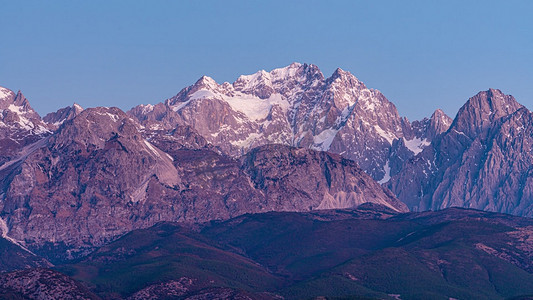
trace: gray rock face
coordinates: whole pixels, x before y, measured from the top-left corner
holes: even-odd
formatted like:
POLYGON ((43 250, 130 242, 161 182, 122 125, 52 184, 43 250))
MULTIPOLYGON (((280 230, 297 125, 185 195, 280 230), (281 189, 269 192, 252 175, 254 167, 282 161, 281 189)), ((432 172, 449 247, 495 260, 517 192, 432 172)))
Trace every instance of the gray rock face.
POLYGON ((369 202, 383 205, 396 211, 407 211, 407 207, 401 202, 396 200, 391 192, 383 188, 357 167, 356 163, 337 155, 313 151, 303 148, 298 149, 276 145, 266 145, 254 149, 243 157, 243 169, 249 175, 253 185, 265 194, 270 207, 273 207, 275 211, 300 211, 307 206, 311 209, 327 209, 356 207, 364 203, 369 202), (290 202, 285 201, 287 197, 296 201, 290 202))
POLYGON ((403 140, 400 146, 405 148, 403 152, 410 158, 427 146, 436 133, 447 129, 449 119, 441 112, 414 130, 408 120, 399 116, 395 106, 377 90, 369 89, 349 72, 338 69, 327 80, 317 67, 312 65, 293 63, 287 67, 240 77, 233 83, 218 84, 211 78, 204 76, 193 85, 182 90, 176 96, 156 105, 139 105, 128 112, 149 129, 171 129, 180 124, 192 127, 210 143, 219 147, 224 153, 237 157, 257 146, 274 143, 325 151, 340 154, 357 162, 359 166, 375 179, 385 182, 391 177, 389 163, 394 141, 403 140))
POLYGON ((416 136, 427 139, 431 141, 438 135, 448 130, 452 123, 453 119, 448 116, 441 110, 437 109, 430 118, 425 118, 420 121, 415 121, 411 123, 414 132, 416 136))
POLYGON ((533 114, 517 102, 512 96, 504 95, 501 91, 492 89, 480 93, 470 99, 459 111, 449 130, 434 140, 432 144, 405 165, 401 172, 392 178, 388 185, 395 194, 413 210, 440 209, 455 206, 487 210, 526 216, 533 216, 533 175, 531 168, 533 161, 531 150, 533 143, 533 114))
POLYGON ((64 122, 73 118, 82 112, 83 108, 79 104, 75 103, 72 106, 63 108, 55 112, 50 113, 43 117, 43 121, 48 124, 50 128, 56 129, 64 122))
POLYGON ((95 243, 102 243, 118 234, 133 229, 133 224, 152 223, 160 217, 156 214, 149 214, 151 201, 156 201, 155 205, 167 205, 156 200, 159 194, 155 193, 149 198, 147 191, 148 187, 161 185, 168 189, 174 189, 181 183, 171 157, 153 146, 141 136, 138 125, 117 108, 94 108, 85 110, 77 117, 68 121, 54 134, 30 146, 25 155, 21 157, 8 167, 0 171, 3 185, 2 204, 2 215, 5 219, 9 229, 9 235, 19 240, 42 245, 47 242, 75 241, 80 250, 95 243), (132 220, 131 210, 135 210, 138 219, 132 220))
POLYGON ((59 258, 70 258, 85 254, 92 249, 134 229, 148 227, 160 221, 185 221, 194 222, 230 218, 242 214, 276 210, 289 211, 305 211, 318 208, 349 208, 367 202, 379 203, 397 211, 407 211, 406 206, 395 199, 393 194, 376 183, 353 162, 337 156, 306 149, 297 149, 281 145, 271 145, 256 149, 240 160, 224 155, 189 127, 179 126, 171 130, 151 130, 144 128, 119 109, 98 107, 86 109, 71 119, 64 122, 54 133, 23 149, 22 154, 0 168, 0 216, 6 225, 4 234, 36 251, 57 251, 59 258))

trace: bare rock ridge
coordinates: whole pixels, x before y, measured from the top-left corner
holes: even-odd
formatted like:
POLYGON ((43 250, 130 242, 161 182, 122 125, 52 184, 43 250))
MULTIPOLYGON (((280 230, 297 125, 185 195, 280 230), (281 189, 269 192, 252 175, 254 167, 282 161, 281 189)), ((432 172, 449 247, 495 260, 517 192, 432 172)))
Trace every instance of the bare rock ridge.
POLYGON ((533 174, 531 168, 533 161, 531 150, 533 143, 533 114, 517 102, 512 96, 506 95, 498 90, 491 89, 480 93, 469 99, 459 111, 449 130, 434 140, 432 144, 404 165, 403 169, 386 185, 405 203, 413 210, 440 209, 455 206, 507 213, 533 217, 533 174))
POLYGON ((193 85, 183 89, 175 96, 155 105, 140 105, 127 112, 148 129, 173 129, 177 124, 191 126, 210 143, 220 147, 224 153, 237 157, 258 146, 275 143, 336 153, 355 161, 376 180, 387 181, 391 174, 388 164, 396 140, 404 142, 396 145, 409 159, 428 145, 436 134, 446 130, 451 122, 442 111, 438 111, 431 119, 416 123, 414 128, 407 119, 400 117, 395 106, 377 90, 369 89, 351 73, 338 68, 329 78, 325 78, 316 65, 293 63, 287 67, 240 76, 234 83, 219 84, 205 75, 193 85))
POLYGON ((79 256, 131 230, 148 227, 162 221, 198 222, 219 219, 226 219, 246 213, 256 213, 270 211, 305 211, 324 208, 351 208, 366 202, 373 202, 397 211, 407 211, 407 207, 396 199, 392 193, 375 182, 353 162, 336 155, 305 149, 298 149, 282 145, 268 145, 258 148, 239 159, 227 156, 188 126, 177 126, 169 130, 151 130, 141 125, 119 109, 100 107, 76 111, 73 106, 71 113, 60 112, 46 121, 63 122, 37 141, 22 148, 14 158, 0 168, 0 216, 6 226, 2 230, 5 236, 33 251, 56 251, 58 258, 70 258, 79 256))
POLYGON ((411 125, 416 136, 430 140, 432 140, 438 135, 448 130, 448 129, 452 123, 453 119, 446 115, 441 109, 437 109, 431 116, 430 118, 425 118, 420 121, 415 121, 411 123, 411 125))
POLYGON ((43 117, 43 121, 45 122, 55 129, 60 126, 64 122, 73 118, 77 115, 81 113, 83 109, 79 104, 75 103, 72 106, 66 107, 58 110, 58 111, 50 113, 43 117))
POLYGON ((302 207, 309 206, 310 210, 315 209, 350 208, 369 202, 382 205, 396 211, 407 211, 407 207, 401 202, 396 200, 393 194, 388 190, 383 188, 360 169, 355 162, 337 155, 314 151, 303 148, 280 147, 279 145, 266 145, 255 148, 243 157, 243 169, 248 174, 255 187, 263 191, 277 211, 300 211, 302 207), (288 197, 297 201, 288 203, 284 199, 288 197))

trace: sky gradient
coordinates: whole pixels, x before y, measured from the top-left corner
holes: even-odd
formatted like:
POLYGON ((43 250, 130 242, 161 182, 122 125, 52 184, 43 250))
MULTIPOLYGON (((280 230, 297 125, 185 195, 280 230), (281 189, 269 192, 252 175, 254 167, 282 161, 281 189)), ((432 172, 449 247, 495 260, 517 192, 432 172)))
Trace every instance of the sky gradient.
POLYGON ((438 107, 453 117, 466 100, 481 90, 496 88, 514 96, 529 109, 533 108, 533 1, 402 1, 290 1, 183 1, 0 1, 0 31, 0 86, 22 91, 41 115, 76 102, 85 107, 104 106, 117 106, 125 110, 142 103, 157 103, 176 94, 203 75, 211 76, 218 82, 233 82, 239 75, 286 66, 293 62, 317 64, 327 78, 338 67, 351 72, 368 86, 379 90, 396 105, 401 115, 413 120, 428 116, 438 107))

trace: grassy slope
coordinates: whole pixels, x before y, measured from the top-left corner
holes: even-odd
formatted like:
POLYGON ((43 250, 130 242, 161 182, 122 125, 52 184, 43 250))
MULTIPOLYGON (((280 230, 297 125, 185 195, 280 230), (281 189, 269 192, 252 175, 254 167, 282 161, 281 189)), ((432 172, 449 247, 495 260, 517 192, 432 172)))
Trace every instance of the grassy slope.
POLYGON ((400 215, 386 220, 375 218, 333 214, 270 213, 244 216, 225 222, 213 222, 199 232, 183 227, 170 224, 161 224, 150 229, 134 231, 115 242, 102 248, 82 261, 60 267, 62 271, 89 284, 100 295, 126 296, 150 284, 183 277, 195 278, 195 290, 213 287, 228 287, 255 292, 267 291, 280 294, 290 299, 296 299, 320 296, 356 296, 387 298, 387 294, 401 295, 402 299, 499 299, 533 294, 533 275, 506 260, 479 249, 476 245, 480 243, 496 249, 503 249, 519 261, 531 259, 516 247, 516 242, 507 233, 518 226, 532 226, 533 220, 461 210, 450 210, 443 212, 400 215))
MULTIPOLYGON (((139 230, 132 232, 113 243, 100 249, 89 257, 80 262, 59 267, 60 270, 73 277, 86 283, 101 295, 114 295, 126 296, 153 283, 175 280, 186 277, 195 279, 195 289, 210 287, 229 287, 254 291, 275 290, 280 286, 281 280, 270 274, 250 260, 238 255, 219 248, 216 244, 205 241, 202 236, 191 237, 182 233, 183 228, 165 224, 161 224, 146 230, 139 230)), ((188 232, 188 234, 194 236, 194 233, 188 232)))

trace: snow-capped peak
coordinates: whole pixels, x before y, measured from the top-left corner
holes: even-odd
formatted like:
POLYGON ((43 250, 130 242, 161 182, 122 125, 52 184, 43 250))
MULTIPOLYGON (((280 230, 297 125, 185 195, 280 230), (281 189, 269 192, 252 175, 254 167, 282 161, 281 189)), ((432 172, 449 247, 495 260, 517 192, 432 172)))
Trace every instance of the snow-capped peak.
POLYGON ((218 85, 214 79, 208 76, 203 75, 195 84, 195 86, 202 86, 211 89, 215 89, 219 86, 218 85))
POLYGON ((131 112, 146 126, 152 126, 154 122, 163 128, 170 128, 180 123, 188 125, 200 132, 208 141, 222 148, 233 155, 241 155, 250 148, 269 143, 278 143, 335 152, 355 160, 376 179, 383 179, 384 172, 383 165, 387 159, 394 141, 403 137, 405 129, 414 153, 418 151, 423 140, 411 141, 410 124, 402 121, 395 107, 379 91, 369 89, 352 74, 339 68, 327 80, 316 65, 294 63, 287 66, 269 71, 261 70, 252 74, 240 76, 235 82, 219 84, 207 76, 202 77, 193 85, 183 89, 175 96, 167 100, 164 105, 169 109, 154 111, 144 106, 138 106, 131 112), (363 156, 369 160, 362 160, 363 156))
POLYGON ((350 81, 356 84, 365 86, 364 85, 358 78, 349 72, 344 70, 340 68, 337 68, 328 80, 328 81, 333 82, 350 81))
POLYGON ((290 77, 294 77, 299 69, 303 66, 302 65, 301 63, 294 62, 288 66, 281 68, 275 69, 271 71, 272 76, 276 78, 277 79, 286 79, 290 77))
POLYGON ((9 98, 13 98, 15 97, 15 93, 12 91, 6 88, 2 87, 0 87, 0 100, 4 100, 9 98))
POLYGON ((295 62, 285 67, 275 69, 269 72, 262 70, 250 75, 242 75, 233 83, 236 88, 240 88, 244 90, 258 84, 267 84, 271 87, 271 83, 277 81, 286 80, 292 77, 295 77, 298 72, 302 67, 303 65, 299 63, 295 62))
POLYGON ((250 75, 242 75, 233 83, 233 87, 238 90, 245 91, 250 91, 257 87, 261 85, 265 86, 272 87, 272 78, 271 73, 262 70, 250 75))

